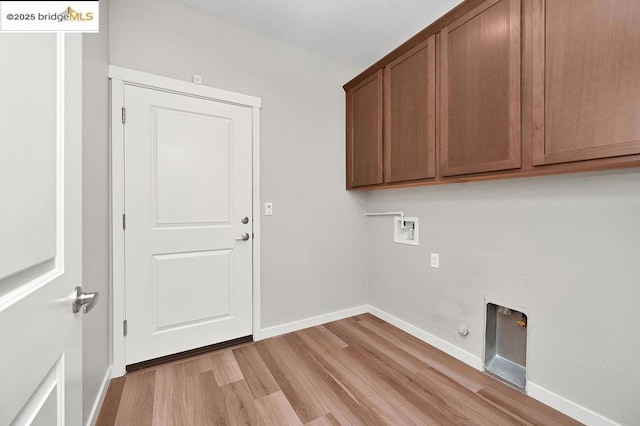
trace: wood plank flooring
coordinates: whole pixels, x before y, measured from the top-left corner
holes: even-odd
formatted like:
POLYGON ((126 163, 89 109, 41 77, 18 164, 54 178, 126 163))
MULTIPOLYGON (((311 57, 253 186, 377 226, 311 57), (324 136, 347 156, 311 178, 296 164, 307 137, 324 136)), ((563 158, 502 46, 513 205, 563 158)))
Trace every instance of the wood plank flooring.
POLYGON ((105 425, 398 425, 580 425, 576 421, 476 370, 369 314, 365 314, 328 324, 131 373, 111 382, 97 425, 105 425))

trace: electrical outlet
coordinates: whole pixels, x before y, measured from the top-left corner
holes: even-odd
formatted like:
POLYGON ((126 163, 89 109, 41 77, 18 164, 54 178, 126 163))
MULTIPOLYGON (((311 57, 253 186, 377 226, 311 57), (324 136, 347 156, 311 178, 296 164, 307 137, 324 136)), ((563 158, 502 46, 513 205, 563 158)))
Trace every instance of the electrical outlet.
POLYGON ((439 268, 439 254, 435 253, 431 253, 431 267, 434 268, 439 268))

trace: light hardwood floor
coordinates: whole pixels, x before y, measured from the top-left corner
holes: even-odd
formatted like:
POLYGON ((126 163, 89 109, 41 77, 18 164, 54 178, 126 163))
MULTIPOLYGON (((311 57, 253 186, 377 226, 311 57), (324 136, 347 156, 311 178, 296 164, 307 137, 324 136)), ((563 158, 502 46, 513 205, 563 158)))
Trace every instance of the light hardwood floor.
POLYGON ((288 334, 167 364, 130 374, 112 380, 97 425, 314 425, 529 425, 575 425, 579 423, 508 386, 470 367, 375 317, 366 314, 288 334))

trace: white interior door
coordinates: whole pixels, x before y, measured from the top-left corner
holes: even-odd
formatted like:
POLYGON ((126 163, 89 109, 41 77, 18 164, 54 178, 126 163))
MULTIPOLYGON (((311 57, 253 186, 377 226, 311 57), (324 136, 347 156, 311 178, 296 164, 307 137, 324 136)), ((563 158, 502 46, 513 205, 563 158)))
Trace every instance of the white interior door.
POLYGON ((125 198, 126 228, 125 232, 126 316, 128 332, 126 338, 126 365, 246 336, 252 333, 252 108, 125 84, 124 97, 127 118, 124 127, 125 159, 125 198))
POLYGON ((72 312, 72 293, 81 280, 81 72, 82 48, 80 35, 32 34, 0 34, 0 164, 0 424, 80 425, 82 416, 81 392, 82 380, 82 314, 72 312))

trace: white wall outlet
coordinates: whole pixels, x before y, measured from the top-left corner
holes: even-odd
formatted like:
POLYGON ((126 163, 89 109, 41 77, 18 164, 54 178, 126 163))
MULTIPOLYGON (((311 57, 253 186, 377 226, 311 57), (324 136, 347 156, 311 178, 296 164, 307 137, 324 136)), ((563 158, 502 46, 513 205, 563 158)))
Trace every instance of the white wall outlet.
POLYGON ((269 216, 273 215, 273 203, 271 202, 265 202, 264 207, 264 212, 265 216, 269 216))
POLYGON ((202 76, 200 75, 194 74, 192 77, 192 82, 199 85, 202 85, 202 76))
POLYGON ((431 267, 434 268, 439 268, 439 254, 437 253, 431 253, 431 267))

